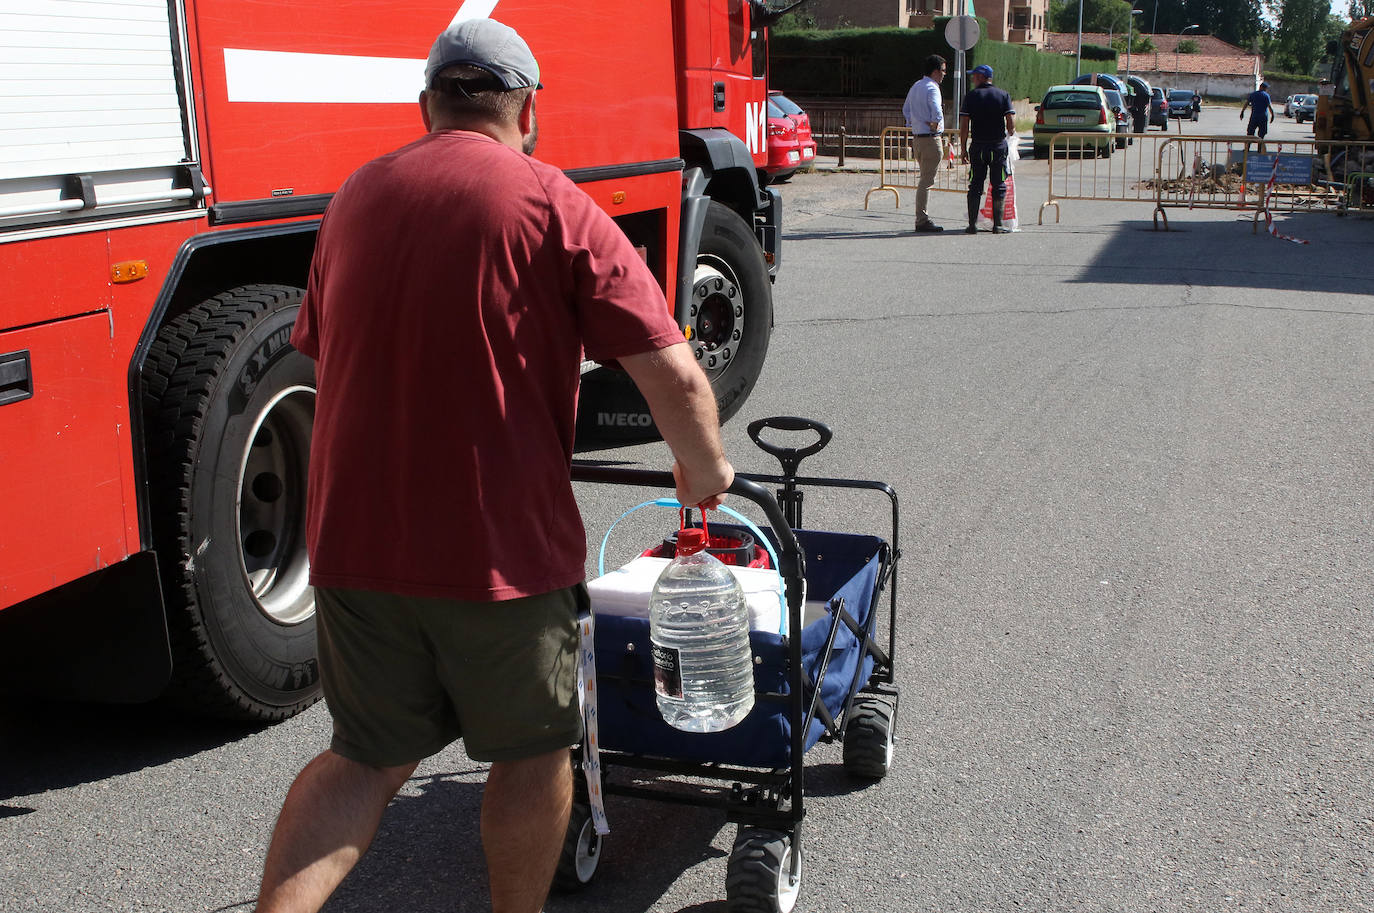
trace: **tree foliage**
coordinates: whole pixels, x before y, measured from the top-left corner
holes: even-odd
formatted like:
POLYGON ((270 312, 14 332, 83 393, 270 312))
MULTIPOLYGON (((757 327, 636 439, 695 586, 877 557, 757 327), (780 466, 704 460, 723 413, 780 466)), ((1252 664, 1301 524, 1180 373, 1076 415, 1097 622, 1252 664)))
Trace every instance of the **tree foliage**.
POLYGON ((1330 14, 1328 0, 1275 0, 1277 26, 1266 48, 1267 67, 1309 75, 1314 74, 1318 63, 1323 57, 1327 41, 1339 32, 1343 25, 1343 18, 1330 14))
POLYGON ((1232 44, 1248 49, 1264 32, 1261 0, 1137 0, 1137 7, 1144 11, 1138 21, 1142 30, 1164 35, 1177 35, 1189 25, 1199 25, 1190 34, 1213 35, 1232 44))
POLYGON ((1374 16, 1374 0, 1350 0, 1347 11, 1350 20, 1354 20, 1365 17, 1374 16))
POLYGON ((1200 47, 1197 41, 1190 39, 1184 39, 1177 44, 1176 49, 1176 53, 1181 54, 1196 54, 1200 52, 1200 47))
MULTIPOLYGON (((1133 6, 1126 0, 1082 0, 1083 30, 1087 32, 1127 32, 1126 22, 1133 6)), ((1078 29, 1079 0, 1051 0, 1049 19, 1053 31, 1077 33, 1078 29)))
MULTIPOLYGON (((1132 35, 1130 52, 1134 54, 1147 53, 1155 50, 1156 45, 1148 35, 1136 34, 1132 35)), ((1123 55, 1126 51, 1127 35, 1115 35, 1111 41, 1111 46, 1123 55)))
POLYGON ((807 13, 794 11, 784 14, 770 27, 773 33, 800 31, 814 31, 819 27, 815 16, 807 13))

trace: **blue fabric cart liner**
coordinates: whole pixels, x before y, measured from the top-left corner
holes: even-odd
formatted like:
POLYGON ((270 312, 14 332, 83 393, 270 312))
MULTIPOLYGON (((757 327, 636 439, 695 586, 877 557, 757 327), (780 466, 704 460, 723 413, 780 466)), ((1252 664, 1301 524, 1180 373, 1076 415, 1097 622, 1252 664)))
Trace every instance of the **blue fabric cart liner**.
MULTIPOLYGON (((655 699, 647 619, 597 615, 595 633, 600 748, 682 761, 725 763, 749 767, 778 768, 791 764, 791 724, 788 701, 757 700, 753 711, 735 727, 720 733, 686 733, 666 725, 658 711, 655 699)), ((827 600, 827 613, 802 629, 803 664, 808 681, 815 682, 836 605, 842 598, 846 609, 864 629, 877 601, 875 589, 881 569, 883 540, 876 536, 795 530, 806 560, 807 601, 827 600)), ((862 641, 841 622, 821 688, 821 700, 837 719, 843 710, 860 664, 860 687, 872 673, 873 657, 862 649, 862 641)), ((787 671, 789 650, 784 636, 756 630, 749 635, 755 659, 755 692, 790 693, 787 671)), ((824 732, 823 723, 814 719, 803 743, 808 751, 824 732)), ((808 702, 812 692, 809 685, 803 690, 808 702)))

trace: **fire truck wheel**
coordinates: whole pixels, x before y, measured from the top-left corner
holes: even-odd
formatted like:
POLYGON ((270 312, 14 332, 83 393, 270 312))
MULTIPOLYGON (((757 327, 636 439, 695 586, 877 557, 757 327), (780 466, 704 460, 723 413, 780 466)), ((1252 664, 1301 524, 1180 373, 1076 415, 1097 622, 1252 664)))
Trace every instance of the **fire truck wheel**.
POLYGON ((304 533, 306 475, 315 403, 314 364, 288 343, 303 291, 290 287, 253 284, 216 295, 170 321, 155 337, 143 376, 152 527, 162 573, 174 667, 167 700, 199 711, 236 719, 271 721, 286 718, 313 704, 321 694, 315 644, 314 595, 309 585, 304 533))
POLYGON ((713 387, 722 423, 740 409, 763 369, 773 322, 771 286, 763 253, 752 229, 739 215, 719 201, 710 202, 698 252, 689 311, 691 334, 689 342, 713 387))

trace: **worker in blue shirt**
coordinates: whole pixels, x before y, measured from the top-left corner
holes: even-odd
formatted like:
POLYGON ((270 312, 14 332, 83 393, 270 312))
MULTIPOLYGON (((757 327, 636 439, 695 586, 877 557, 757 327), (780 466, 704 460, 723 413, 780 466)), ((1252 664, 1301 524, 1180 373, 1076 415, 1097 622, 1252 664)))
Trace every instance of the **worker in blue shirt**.
POLYGON ((1250 120, 1247 126, 1247 136, 1257 136, 1262 140, 1267 134, 1268 125, 1273 122, 1274 118, 1272 99, 1266 90, 1270 87, 1267 82, 1261 82, 1258 90, 1250 94, 1241 109, 1240 118, 1245 119, 1246 108, 1251 108, 1250 120))
POLYGON ((992 84, 993 70, 989 65, 977 65, 969 73, 974 85, 963 100, 959 130, 962 159, 971 165, 967 203, 968 211, 968 234, 976 234, 976 222, 985 181, 990 177, 993 199, 992 214, 993 234, 1003 233, 1002 223, 1006 186, 1008 149, 1007 138, 1015 136, 1014 111, 1009 95, 992 84))
POLYGON ((942 158, 941 141, 944 128, 943 107, 939 86, 947 68, 945 59, 939 55, 931 55, 925 60, 923 77, 913 84, 904 102, 903 111, 907 126, 912 130, 914 154, 918 167, 918 182, 916 194, 915 232, 940 232, 944 229, 932 221, 927 212, 929 191, 934 182, 942 158))

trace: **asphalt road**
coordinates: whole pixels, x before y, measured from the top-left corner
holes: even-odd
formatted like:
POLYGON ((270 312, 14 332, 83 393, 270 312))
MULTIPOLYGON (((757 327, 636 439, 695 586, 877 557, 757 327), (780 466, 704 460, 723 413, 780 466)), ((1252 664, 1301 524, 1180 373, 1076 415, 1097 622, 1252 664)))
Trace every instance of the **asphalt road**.
MULTIPOLYGON (((862 209, 871 174, 801 174, 783 188, 788 230, 771 353, 759 387, 726 434, 738 467, 770 472, 776 464, 746 441, 744 423, 763 415, 802 414, 829 423, 836 438, 804 472, 890 481, 902 497, 897 664, 903 699, 895 770, 878 786, 847 780, 834 745, 808 753, 807 863, 799 910, 838 911, 1354 911, 1374 909, 1374 713, 1371 551, 1374 504, 1374 302, 1368 281, 1374 222, 1316 213, 1283 217, 1284 231, 1312 242, 1303 246, 1252 233, 1249 214, 1195 211, 1172 215, 1170 232, 1152 231, 1149 205, 1066 202, 1059 224, 1035 226, 1046 164, 1027 162, 1017 177, 1026 230, 1011 235, 911 234, 910 196, 862 209)), ((250 910, 270 827, 293 775, 328 740, 323 706, 268 729, 179 722, 149 710, 8 702, 0 711, 0 911, 250 910)), ((475 831, 482 770, 455 746, 425 763, 391 808, 372 850, 326 910, 481 911, 487 903, 475 831)), ((586 895, 551 898, 547 913, 724 910, 723 874, 733 832, 711 811, 611 800, 612 833, 597 882, 586 895)), ((884 505, 858 496, 808 499, 808 526, 887 534, 884 505)), ((580 490, 592 543, 640 493, 588 486, 580 490)), ((644 446, 604 455, 666 469, 665 450, 644 446)), ((935 218, 952 226, 964 208, 958 193, 933 197, 935 218)), ((616 531, 626 549, 669 523, 662 517, 616 531)))

